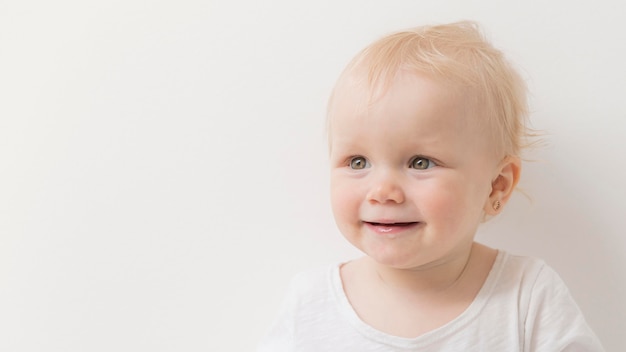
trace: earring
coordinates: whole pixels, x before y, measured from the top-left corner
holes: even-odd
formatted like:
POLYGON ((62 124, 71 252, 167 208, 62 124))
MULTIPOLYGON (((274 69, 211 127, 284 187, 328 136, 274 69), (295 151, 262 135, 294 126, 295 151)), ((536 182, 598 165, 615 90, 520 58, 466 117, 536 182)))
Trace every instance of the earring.
POLYGON ((501 207, 501 202, 498 200, 496 200, 493 204, 493 209, 496 211, 500 209, 501 207))

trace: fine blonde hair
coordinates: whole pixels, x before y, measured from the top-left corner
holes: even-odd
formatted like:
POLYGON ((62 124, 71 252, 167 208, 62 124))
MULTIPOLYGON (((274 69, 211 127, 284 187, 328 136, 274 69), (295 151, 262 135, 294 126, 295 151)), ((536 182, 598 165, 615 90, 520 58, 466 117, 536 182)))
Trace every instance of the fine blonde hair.
POLYGON ((532 135, 529 131, 527 120, 527 102, 525 82, 500 51, 493 47, 486 39, 476 23, 467 21, 448 24, 418 27, 402 31, 383 37, 365 48, 350 62, 339 78, 331 96, 328 106, 328 120, 329 142, 332 138, 332 108, 340 90, 345 89, 345 80, 355 81, 369 92, 369 103, 384 94, 400 70, 436 78, 460 89, 473 103, 474 115, 480 118, 477 122, 484 126, 494 144, 494 153, 504 156, 508 155, 519 156, 522 149, 528 145, 528 137, 532 135))

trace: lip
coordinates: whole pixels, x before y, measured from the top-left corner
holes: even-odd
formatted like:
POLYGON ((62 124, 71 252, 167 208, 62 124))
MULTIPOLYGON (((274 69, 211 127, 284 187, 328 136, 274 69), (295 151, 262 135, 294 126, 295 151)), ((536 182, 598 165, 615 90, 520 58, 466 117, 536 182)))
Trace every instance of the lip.
POLYGON ((412 230, 419 226, 422 222, 405 222, 383 221, 377 222, 363 221, 364 225, 375 233, 382 236, 391 237, 396 237, 404 232, 412 230))

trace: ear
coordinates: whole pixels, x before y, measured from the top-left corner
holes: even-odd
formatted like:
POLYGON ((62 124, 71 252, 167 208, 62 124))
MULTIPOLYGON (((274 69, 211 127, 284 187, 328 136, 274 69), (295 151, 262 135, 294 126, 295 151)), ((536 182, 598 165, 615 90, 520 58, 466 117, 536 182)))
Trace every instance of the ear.
POLYGON ((508 201, 519 181, 521 170, 521 161, 519 157, 513 156, 506 156, 501 162, 496 169, 496 174, 491 183, 491 191, 487 203, 484 208, 485 213, 491 215, 497 215, 508 201))

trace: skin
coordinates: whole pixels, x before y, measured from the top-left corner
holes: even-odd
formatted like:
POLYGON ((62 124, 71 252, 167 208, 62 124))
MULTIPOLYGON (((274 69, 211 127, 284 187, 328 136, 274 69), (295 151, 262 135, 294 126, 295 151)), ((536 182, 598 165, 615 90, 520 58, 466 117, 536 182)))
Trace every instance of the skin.
POLYGON ((336 223, 346 239, 366 255, 362 258, 342 265, 341 272, 345 292, 353 307, 362 320, 375 328, 396 336, 415 337, 443 325, 458 316, 469 306, 487 277, 497 252, 474 242, 475 231, 486 215, 496 215, 502 208, 495 210, 493 206, 496 200, 505 205, 519 179, 520 161, 515 157, 496 157, 490 142, 477 126, 469 103, 461 92, 427 77, 401 71, 383 96, 370 105, 362 105, 364 93, 356 87, 345 87, 331 109, 331 201, 336 223), (365 110, 354 107, 369 106, 365 110))

